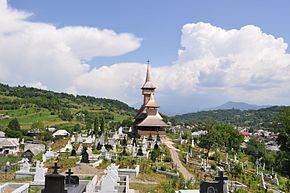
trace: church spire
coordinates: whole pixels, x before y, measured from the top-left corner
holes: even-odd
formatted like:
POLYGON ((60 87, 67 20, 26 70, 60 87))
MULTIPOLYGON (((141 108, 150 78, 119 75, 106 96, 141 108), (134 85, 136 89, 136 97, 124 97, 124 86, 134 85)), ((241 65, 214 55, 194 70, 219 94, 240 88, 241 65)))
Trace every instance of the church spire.
POLYGON ((154 89, 156 88, 151 81, 152 81, 151 78, 150 63, 149 65, 150 61, 148 59, 147 64, 147 69, 145 82, 142 88, 143 89, 154 89))
POLYGON ((147 63, 147 67, 146 78, 145 82, 151 82, 151 78, 150 67, 150 62, 148 59, 147 63))

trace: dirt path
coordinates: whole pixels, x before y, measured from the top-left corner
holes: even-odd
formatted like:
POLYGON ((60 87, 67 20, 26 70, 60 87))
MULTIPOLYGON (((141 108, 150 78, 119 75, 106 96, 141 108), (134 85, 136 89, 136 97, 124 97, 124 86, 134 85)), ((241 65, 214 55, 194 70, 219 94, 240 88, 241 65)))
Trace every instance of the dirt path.
POLYGON ((177 151, 180 151, 173 146, 173 142, 168 138, 164 138, 163 141, 163 142, 169 149, 174 165, 176 165, 178 170, 179 170, 180 174, 181 172, 182 174, 186 180, 194 179, 194 176, 184 167, 179 159, 179 157, 177 151))

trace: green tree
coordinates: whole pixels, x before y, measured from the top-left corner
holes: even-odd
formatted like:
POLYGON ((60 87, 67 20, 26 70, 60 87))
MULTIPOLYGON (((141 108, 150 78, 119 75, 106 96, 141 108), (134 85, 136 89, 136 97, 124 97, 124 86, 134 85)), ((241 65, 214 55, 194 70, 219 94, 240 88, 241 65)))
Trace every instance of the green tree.
POLYGON ((74 130, 73 128, 74 132, 78 132, 81 131, 81 125, 78 123, 74 125, 74 130))
POLYGON ((254 160, 264 157, 266 151, 264 143, 258 141, 252 138, 251 138, 247 144, 247 149, 246 147, 245 153, 252 156, 254 159, 252 160, 254 160))
POLYGON ((5 133, 7 137, 20 138, 24 137, 23 136, 23 131, 22 133, 20 125, 17 119, 15 118, 16 119, 12 119, 9 123, 5 133))
POLYGON ((94 133, 97 134, 100 126, 99 125, 99 118, 97 115, 94 120, 94 133))
POLYGON ((100 124, 100 130, 101 134, 104 133, 105 129, 105 121, 103 116, 100 116, 99 122, 100 124))
POLYGON ((15 118, 11 120, 8 125, 8 129, 15 130, 20 130, 21 128, 17 118, 15 118))
POLYGON ((290 108, 288 107, 287 107, 280 113, 279 120, 280 124, 278 129, 279 133, 277 140, 277 141, 280 146, 280 150, 281 150, 279 162, 280 168, 280 172, 289 176, 290 176, 290 108))
POLYGON ((73 116, 68 108, 66 108, 62 110, 60 115, 59 116, 62 120, 67 121, 71 121, 73 118, 73 116))
POLYGON ((207 123, 202 129, 207 131, 207 134, 200 137, 200 141, 199 146, 207 150, 206 155, 207 159, 209 156, 209 152, 212 150, 222 147, 223 143, 224 143, 223 140, 221 133, 218 129, 218 125, 215 123, 207 123))

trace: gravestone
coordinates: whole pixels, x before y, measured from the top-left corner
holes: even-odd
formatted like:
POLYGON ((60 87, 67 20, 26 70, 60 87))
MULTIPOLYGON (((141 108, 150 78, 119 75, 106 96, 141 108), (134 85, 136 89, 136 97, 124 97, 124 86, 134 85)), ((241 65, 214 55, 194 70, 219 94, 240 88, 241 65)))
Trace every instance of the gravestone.
POLYGON ((68 151, 72 151, 73 147, 71 144, 70 140, 69 140, 64 148, 66 152, 68 149, 68 151))
POLYGON ((225 183, 225 180, 229 179, 228 178, 223 176, 223 171, 219 171, 218 173, 218 177, 215 177, 215 181, 213 182, 201 182, 200 187, 200 193, 227 193, 227 187, 226 189, 227 183, 225 183))
POLYGON ((68 185, 78 185, 79 183, 79 177, 77 176, 72 176, 73 172, 72 173, 71 169, 68 169, 68 172, 66 172, 67 176, 65 176, 65 183, 68 185))
POLYGON ((264 179, 264 175, 262 171, 260 175, 261 185, 263 189, 267 189, 266 184, 264 179))
POLYGON ((112 150, 114 154, 115 152, 116 154, 117 150, 116 144, 114 144, 112 150))
POLYGON ((224 163, 228 164, 228 151, 226 154, 226 162, 224 163))
POLYGON ((143 156, 143 151, 141 147, 142 146, 140 146, 137 152, 137 156, 143 156))
POLYGON ((76 151, 74 147, 71 152, 71 156, 76 156, 76 151))
POLYGON ((277 186, 279 186, 279 182, 276 172, 273 180, 273 183, 277 186))
POLYGON ((83 149, 83 145, 81 144, 80 144, 76 152, 77 154, 81 154, 83 149))
POLYGON ((23 162, 21 169, 20 167, 20 172, 27 173, 31 172, 30 171, 30 165, 28 161, 26 160, 25 159, 24 164, 23 162))
POLYGON ((160 135, 158 133, 156 139, 159 143, 161 140, 160 135))
POLYGON ((154 148, 156 151, 159 147, 157 141, 156 142, 154 146, 154 148))
POLYGON ((45 188, 40 192, 45 193, 67 193, 67 190, 65 190, 65 186, 64 181, 65 177, 62 175, 58 174, 58 171, 57 171, 60 167, 57 166, 57 163, 55 163, 54 168, 53 166, 54 171, 53 173, 45 176, 45 188))
POLYGON ((45 168, 42 166, 44 166, 42 162, 41 164, 40 161, 37 161, 36 164, 36 171, 34 177, 34 182, 39 183, 44 183, 45 181, 45 168))
POLYGON ((237 162, 237 154, 235 152, 234 157, 234 162, 237 162))
POLYGON ((186 164, 188 164, 189 160, 189 153, 187 151, 186 158, 186 164))
POLYGON ((132 146, 137 147, 137 142, 135 138, 133 138, 132 142, 132 146))
POLYGON ((125 135, 122 141, 122 146, 127 146, 127 141, 125 135))
POLYGON ((89 163, 89 154, 87 152, 85 147, 84 147, 81 154, 82 158, 81 156, 81 161, 79 162, 84 163, 89 163))

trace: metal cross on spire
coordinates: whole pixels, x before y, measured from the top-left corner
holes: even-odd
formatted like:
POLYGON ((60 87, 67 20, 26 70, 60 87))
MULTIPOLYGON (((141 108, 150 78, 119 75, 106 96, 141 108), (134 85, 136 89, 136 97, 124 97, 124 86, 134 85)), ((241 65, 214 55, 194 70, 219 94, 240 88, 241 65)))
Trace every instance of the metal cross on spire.
POLYGON ((150 60, 148 58, 147 62, 148 66, 150 64, 150 60))

